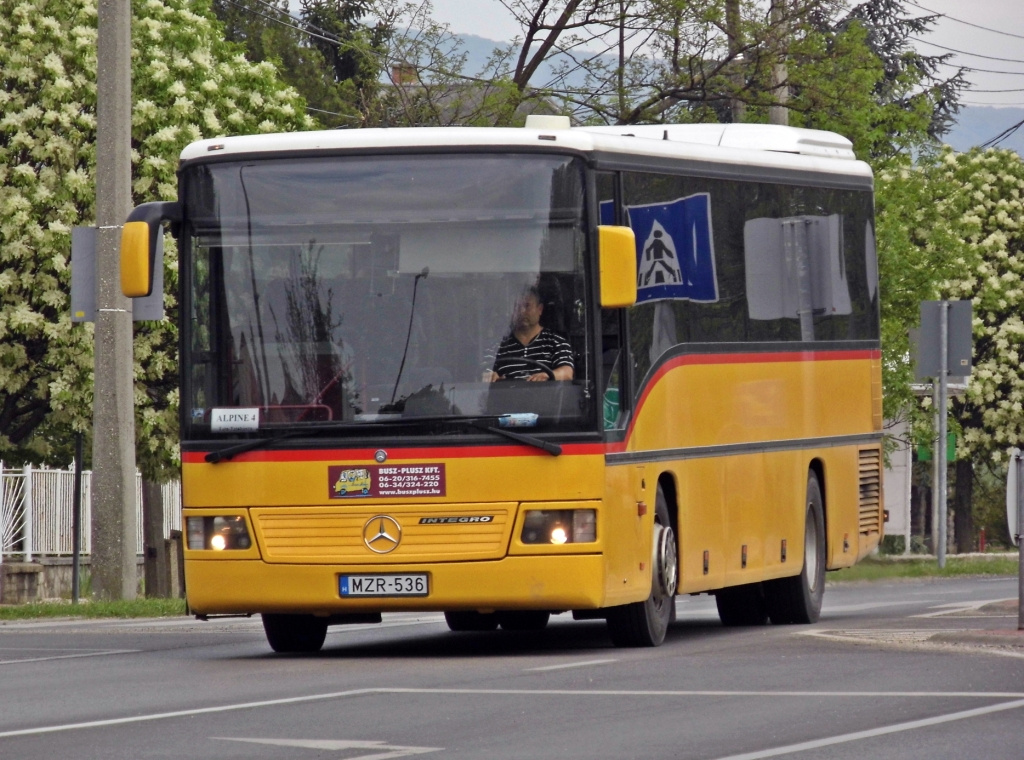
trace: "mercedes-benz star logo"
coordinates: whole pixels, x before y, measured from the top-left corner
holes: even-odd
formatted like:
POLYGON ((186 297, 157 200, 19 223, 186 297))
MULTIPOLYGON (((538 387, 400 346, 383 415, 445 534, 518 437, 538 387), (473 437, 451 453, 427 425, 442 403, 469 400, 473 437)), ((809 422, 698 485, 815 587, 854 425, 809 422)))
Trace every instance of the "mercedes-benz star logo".
POLYGON ((366 522, 363 529, 363 542, 371 551, 381 554, 389 553, 398 547, 401 540, 401 527, 397 520, 387 515, 376 515, 366 522))

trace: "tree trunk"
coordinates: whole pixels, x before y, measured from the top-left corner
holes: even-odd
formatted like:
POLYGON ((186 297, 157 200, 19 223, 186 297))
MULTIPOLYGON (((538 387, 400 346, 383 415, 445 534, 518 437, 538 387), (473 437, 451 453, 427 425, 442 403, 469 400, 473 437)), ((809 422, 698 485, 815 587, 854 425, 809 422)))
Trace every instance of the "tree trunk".
POLYGON ((974 535, 974 530, 972 509, 973 503, 973 462, 969 459, 956 460, 955 468, 954 519, 955 548, 957 553, 968 553, 976 550, 974 535))

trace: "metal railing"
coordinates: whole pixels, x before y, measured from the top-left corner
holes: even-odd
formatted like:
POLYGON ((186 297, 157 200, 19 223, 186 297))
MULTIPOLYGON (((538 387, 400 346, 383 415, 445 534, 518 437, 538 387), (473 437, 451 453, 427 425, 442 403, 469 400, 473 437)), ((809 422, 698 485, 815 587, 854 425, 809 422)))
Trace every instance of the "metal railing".
MULTIPOLYGON (((73 555, 74 465, 66 470, 33 467, 11 468, 0 462, 0 560, 16 555, 30 561, 39 556, 69 556, 73 555)), ((169 539, 171 530, 181 530, 181 494, 179 480, 161 485, 164 521, 164 537, 169 539)), ((91 548, 91 470, 82 472, 81 555, 89 555, 91 548)), ((142 489, 142 476, 136 473, 137 528, 136 554, 143 554, 142 489)))

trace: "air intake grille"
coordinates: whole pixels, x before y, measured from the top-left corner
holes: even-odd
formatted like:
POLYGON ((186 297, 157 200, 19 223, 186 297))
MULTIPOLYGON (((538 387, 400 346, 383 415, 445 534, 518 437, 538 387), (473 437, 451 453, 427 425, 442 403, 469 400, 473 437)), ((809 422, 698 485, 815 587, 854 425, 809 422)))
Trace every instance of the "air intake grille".
POLYGON ((863 535, 879 534, 881 530, 882 516, 881 462, 881 451, 877 449, 867 449, 859 451, 859 532, 863 535))

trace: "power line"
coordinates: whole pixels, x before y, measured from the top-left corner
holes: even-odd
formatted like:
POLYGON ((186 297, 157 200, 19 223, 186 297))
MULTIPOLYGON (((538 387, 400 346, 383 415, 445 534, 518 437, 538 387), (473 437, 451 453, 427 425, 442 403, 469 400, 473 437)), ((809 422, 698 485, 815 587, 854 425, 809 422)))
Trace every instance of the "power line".
MULTIPOLYGON (((341 44, 340 38, 312 25, 300 26, 286 22, 278 16, 269 15, 235 0, 222 0, 244 11, 307 35, 333 44, 341 44)), ((266 3, 262 4, 280 13, 285 13, 280 9, 266 3)), ((300 21, 289 14, 285 14, 288 19, 295 21, 300 21)))
POLYGON ((1019 130, 1024 125, 1024 121, 1020 121, 1003 131, 1002 133, 980 145, 982 149, 996 146, 1007 139, 1019 130))
POLYGON ((1024 60, 1020 59, 1013 59, 989 56, 973 53, 952 48, 941 45, 925 40, 919 38, 911 37, 910 39, 915 42, 931 45, 940 49, 959 54, 991 60, 1005 62, 1020 63, 1024 64, 1024 60))
POLYGON ((1024 39, 1024 35, 1020 35, 979 25, 930 9, 913 0, 906 0, 911 4, 927 12, 943 18, 981 30, 1019 39, 1024 39))
POLYGON ((973 67, 950 63, 943 61, 937 61, 936 63, 943 66, 960 69, 966 72, 1011 75, 1024 76, 1024 71, 1007 71, 982 69, 973 67))
MULTIPOLYGON (((318 38, 326 41, 341 44, 342 40, 339 36, 322 28, 312 24, 299 17, 293 15, 288 11, 284 11, 266 0, 254 0, 259 4, 278 13, 285 13, 288 19, 303 26, 292 26, 292 28, 304 33, 314 36, 323 35, 318 38)), ((279 22, 289 26, 286 22, 279 22)))
POLYGON ((994 102, 988 102, 966 101, 962 100, 958 102, 963 106, 980 107, 1007 108, 1020 108, 1024 103, 1020 104, 1008 104, 1004 102, 992 103, 994 102))

